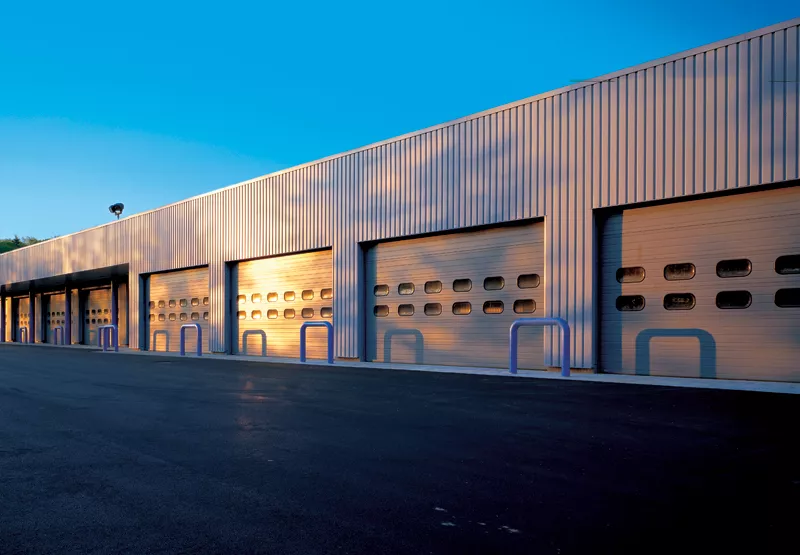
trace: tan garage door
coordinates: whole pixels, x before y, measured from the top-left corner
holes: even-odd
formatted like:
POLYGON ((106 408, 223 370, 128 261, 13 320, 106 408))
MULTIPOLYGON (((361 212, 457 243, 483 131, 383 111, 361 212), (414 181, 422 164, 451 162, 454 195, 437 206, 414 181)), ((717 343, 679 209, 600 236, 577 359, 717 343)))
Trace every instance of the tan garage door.
MULTIPOLYGON (((50 343, 54 343, 54 329, 60 326, 61 330, 60 334, 63 334, 66 328, 66 321, 67 317, 65 313, 66 307, 66 294, 59 294, 47 295, 43 297, 45 304, 45 334, 44 341, 50 343)), ((63 339, 59 336, 58 340, 60 343, 63 339)))
POLYGON ((629 210, 613 216, 604 223, 602 240, 600 357, 602 369, 607 372, 746 379, 800 381, 800 201, 800 186, 629 210))
POLYGON ((12 302, 15 306, 14 312, 15 318, 15 326, 13 338, 17 342, 21 342, 22 340, 20 328, 25 327, 27 330, 27 336, 26 341, 29 342, 33 341, 33 330, 31 327, 31 322, 30 299, 27 297, 20 297, 22 298, 12 299, 12 302))
MULTIPOLYGON (((506 367, 508 363, 508 338, 510 325, 516 318, 543 316, 543 224, 531 224, 376 244, 367 254, 367 356, 370 361, 495 367, 506 367)), ((520 333, 519 364, 521 368, 543 368, 543 333, 542 329, 524 328, 520 333)))
MULTIPOLYGON (((299 333, 302 323, 310 321, 331 321, 333 312, 332 257, 330 250, 314 252, 241 262, 233 270, 232 282, 234 286, 232 314, 232 329, 236 353, 243 353, 243 335, 246 330, 263 330, 267 336, 267 356, 299 358, 299 333)), ((327 351, 327 336, 324 329, 312 329, 307 332, 307 353, 310 358, 325 358, 327 351)), ((247 353, 252 355, 262 354, 262 341, 260 337, 248 333, 247 342, 247 353)))
MULTIPOLYGON (((165 351, 167 342, 164 333, 160 333, 154 342, 154 332, 166 332, 169 341, 169 351, 175 352, 179 351, 180 327, 185 324, 200 324, 203 336, 203 352, 209 352, 209 288, 208 267, 149 275, 147 304, 148 310, 147 324, 148 350, 165 351)), ((186 330, 186 352, 196 352, 197 343, 195 330, 186 330)))
POLYGON ((12 338, 12 298, 7 297, 0 302, 4 302, 4 316, 5 320, 4 325, 5 334, 4 339, 7 342, 11 342, 12 338))
POLYGON ((111 321, 111 289, 109 288, 93 289, 86 292, 86 298, 84 312, 84 328, 83 343, 89 345, 97 345, 98 340, 97 333, 100 326, 109 324, 111 321))

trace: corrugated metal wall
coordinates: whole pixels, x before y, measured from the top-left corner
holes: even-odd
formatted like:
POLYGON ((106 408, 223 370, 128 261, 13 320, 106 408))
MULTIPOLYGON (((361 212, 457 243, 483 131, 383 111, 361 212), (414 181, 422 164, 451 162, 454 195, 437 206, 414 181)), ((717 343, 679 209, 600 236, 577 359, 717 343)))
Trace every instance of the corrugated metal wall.
MULTIPOLYGON (((333 246, 334 262, 334 317, 337 357, 358 357, 363 351, 363 325, 359 313, 362 291, 362 242, 533 218, 545 218, 546 314, 566 317, 574 329, 573 359, 576 367, 591 367, 594 362, 594 209, 798 179, 798 98, 798 19, 453 122, 262 178, 87 231, 0 256, 0 284, 130 262, 130 306, 139 306, 138 273, 210 264, 211 297, 211 349, 224 350, 226 262, 333 246)), ((548 335, 545 346, 552 365, 558 363, 558 337, 548 335)), ((138 345, 138 311, 131 311, 131 345, 138 345)))

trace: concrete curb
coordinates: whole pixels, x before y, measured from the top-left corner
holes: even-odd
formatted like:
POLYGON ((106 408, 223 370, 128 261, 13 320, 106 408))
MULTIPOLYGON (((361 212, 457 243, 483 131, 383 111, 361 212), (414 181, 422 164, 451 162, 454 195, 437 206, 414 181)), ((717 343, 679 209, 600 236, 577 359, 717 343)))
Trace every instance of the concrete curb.
MULTIPOLYGON (((461 374, 510 378, 522 378, 605 383, 723 390, 789 394, 800 395, 800 383, 734 380, 615 374, 573 371, 571 377, 562 377, 558 372, 527 370, 520 370, 518 374, 512 375, 505 369, 423 365, 374 363, 353 361, 339 361, 330 368, 343 367, 370 369, 461 374)), ((297 359, 287 358, 212 354, 204 354, 202 359, 253 362, 259 362, 265 364, 291 364, 301 366, 328 366, 323 359, 310 360, 304 363, 297 359)), ((183 359, 198 357, 190 356, 182 357, 176 353, 155 352, 134 350, 121 347, 119 354, 112 351, 103 353, 97 346, 73 345, 69 347, 92 351, 106 355, 129 355, 151 357, 163 357, 183 359)), ((7 345, 20 347, 59 348, 67 348, 67 346, 47 344, 35 344, 1 343, 0 347, 7 345)))

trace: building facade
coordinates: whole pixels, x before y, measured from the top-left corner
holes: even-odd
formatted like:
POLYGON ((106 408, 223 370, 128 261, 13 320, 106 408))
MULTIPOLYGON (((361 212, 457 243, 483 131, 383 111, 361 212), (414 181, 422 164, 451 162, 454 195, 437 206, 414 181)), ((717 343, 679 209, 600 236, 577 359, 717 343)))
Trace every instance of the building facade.
MULTIPOLYGON (((119 321, 123 342, 140 349, 176 349, 179 325, 196 322, 205 329, 204 348, 210 352, 258 354, 262 337, 247 330, 266 331, 267 355, 297 356, 297 332, 302 321, 325 319, 334 323, 335 356, 342 359, 503 367, 507 356, 508 326, 518 316, 560 316, 570 323, 572 367, 614 372, 800 381, 800 326, 799 47, 797 19, 403 136, 279 172, 0 256, 1 341, 51 341, 60 325, 72 342, 94 342, 99 324, 119 321)), ((560 335, 550 330, 527 330, 522 337, 521 367, 536 368, 559 365, 560 335)), ((324 338, 313 336, 310 354, 324 350, 324 338)))

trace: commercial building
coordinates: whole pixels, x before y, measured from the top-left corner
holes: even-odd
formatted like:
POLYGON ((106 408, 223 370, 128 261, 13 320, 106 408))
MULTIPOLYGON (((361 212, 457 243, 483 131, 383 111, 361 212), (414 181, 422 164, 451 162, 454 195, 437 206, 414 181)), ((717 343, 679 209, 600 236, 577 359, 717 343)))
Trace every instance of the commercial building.
MULTIPOLYGON (((269 355, 297 357, 300 323, 324 319, 334 324, 335 356, 340 359, 502 367, 506 364, 509 324, 518 317, 560 316, 571 324, 571 366, 606 372, 800 381, 800 325, 799 48, 797 19, 335 156, 330 157, 0 256, 1 339, 20 342, 25 327, 35 341, 52 342, 54 327, 63 326, 70 342, 94 343, 98 325, 118 321, 123 343, 142 349, 177 350, 177 331, 183 323, 199 322, 205 332, 203 348, 209 352, 242 353, 245 330, 265 330, 269 355)), ((556 330, 526 329, 521 336, 520 368, 558 366, 561 339, 556 330)), ((311 334, 310 355, 322 356, 324 334, 311 334)), ((260 353, 261 339, 253 334, 246 339, 250 354, 260 353)))

